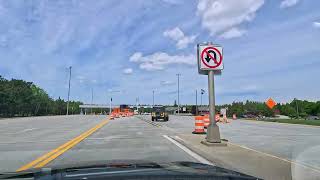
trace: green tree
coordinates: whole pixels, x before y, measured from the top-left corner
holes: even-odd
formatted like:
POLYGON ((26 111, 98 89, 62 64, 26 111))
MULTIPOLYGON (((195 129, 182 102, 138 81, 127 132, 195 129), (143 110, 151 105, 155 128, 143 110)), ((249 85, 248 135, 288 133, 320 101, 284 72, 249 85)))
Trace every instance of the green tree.
POLYGON ((49 103, 49 101, 52 101, 49 97, 47 93, 42 89, 36 86, 37 85, 33 85, 31 86, 32 92, 32 109, 33 115, 44 115, 48 113, 48 110, 47 110, 49 103))

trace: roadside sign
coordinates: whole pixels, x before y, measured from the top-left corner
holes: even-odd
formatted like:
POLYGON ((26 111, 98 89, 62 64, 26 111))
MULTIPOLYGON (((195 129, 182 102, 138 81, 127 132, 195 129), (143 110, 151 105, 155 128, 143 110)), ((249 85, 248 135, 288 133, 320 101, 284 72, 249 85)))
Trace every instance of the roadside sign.
POLYGON ((216 120, 215 105, 214 80, 214 75, 220 75, 224 67, 223 66, 223 50, 221 46, 208 42, 209 43, 203 43, 197 44, 197 54, 198 70, 199 74, 206 75, 208 75, 208 84, 209 106, 209 113, 210 123, 208 127, 207 128, 207 133, 206 140, 201 142, 202 143, 206 145, 210 146, 214 144, 219 143, 221 144, 221 141, 219 127, 216 123, 215 118, 216 120))
POLYGON ((226 116, 227 110, 227 108, 224 108, 220 109, 220 114, 223 114, 221 115, 226 116))
POLYGON ((221 73, 221 70, 223 70, 223 51, 222 47, 218 45, 208 44, 198 44, 198 69, 200 74, 208 74, 207 70, 208 71, 212 70, 216 72, 214 73, 217 74, 221 73))
POLYGON ((276 102, 271 98, 269 98, 265 103, 271 110, 276 104, 276 102))

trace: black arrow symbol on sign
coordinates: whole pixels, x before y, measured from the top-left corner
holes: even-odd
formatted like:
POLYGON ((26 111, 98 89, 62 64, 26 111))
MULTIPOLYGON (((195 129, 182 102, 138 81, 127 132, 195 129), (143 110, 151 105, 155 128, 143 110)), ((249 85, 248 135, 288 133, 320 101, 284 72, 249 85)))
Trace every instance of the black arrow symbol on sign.
POLYGON ((206 56, 205 60, 209 63, 209 62, 212 58, 213 60, 215 63, 215 64, 219 64, 218 63, 216 59, 216 52, 212 50, 210 50, 206 52, 206 56), (211 52, 213 55, 213 56, 210 54, 211 52))

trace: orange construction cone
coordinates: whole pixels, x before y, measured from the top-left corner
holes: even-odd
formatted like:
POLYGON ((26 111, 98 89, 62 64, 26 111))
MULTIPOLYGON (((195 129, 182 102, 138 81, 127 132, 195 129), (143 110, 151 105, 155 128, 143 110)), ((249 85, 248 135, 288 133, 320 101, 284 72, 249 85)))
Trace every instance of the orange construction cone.
POLYGON ((204 125, 203 116, 195 116, 195 130, 191 133, 196 134, 206 134, 205 130, 204 129, 204 125))
POLYGON ((209 126, 210 122, 210 120, 209 115, 205 115, 204 117, 203 115, 204 127, 205 128, 207 128, 209 126))

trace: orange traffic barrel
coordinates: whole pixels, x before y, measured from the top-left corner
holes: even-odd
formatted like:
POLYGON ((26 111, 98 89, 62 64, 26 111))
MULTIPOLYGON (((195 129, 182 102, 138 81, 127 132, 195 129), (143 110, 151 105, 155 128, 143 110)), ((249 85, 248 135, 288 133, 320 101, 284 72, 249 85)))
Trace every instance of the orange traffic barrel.
POLYGON ((233 120, 236 120, 237 119, 236 114, 233 114, 233 120))
POLYGON ((210 120, 209 115, 204 115, 203 118, 204 123, 204 127, 207 128, 209 126, 210 122, 210 120))
POLYGON ((220 120, 220 115, 218 114, 216 114, 215 117, 216 122, 219 122, 220 120))
POLYGON ((191 133, 196 134, 206 134, 205 130, 204 129, 204 125, 203 116, 195 116, 195 130, 191 133))

